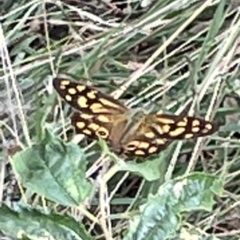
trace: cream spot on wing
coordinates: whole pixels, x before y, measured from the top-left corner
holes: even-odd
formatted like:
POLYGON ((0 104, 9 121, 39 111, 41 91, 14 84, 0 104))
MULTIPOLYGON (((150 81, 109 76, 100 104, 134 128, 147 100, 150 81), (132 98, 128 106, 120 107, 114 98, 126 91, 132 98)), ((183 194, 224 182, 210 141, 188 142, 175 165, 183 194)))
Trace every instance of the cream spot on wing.
POLYGON ((87 125, 83 122, 76 122, 76 126, 80 129, 82 129, 87 125))
POLYGON ((97 90, 96 92, 96 90, 92 90, 88 92, 87 93, 87 97, 91 99, 95 99, 96 97, 97 90))
POLYGON ((87 108, 88 106, 87 102, 87 98, 83 96, 81 96, 77 99, 79 100, 77 101, 79 106, 82 108, 87 108))
POLYGON ((168 133, 170 130, 170 126, 168 125, 164 125, 162 126, 162 130, 164 133, 168 133))
POLYGON ((109 118, 103 115, 99 115, 97 118, 98 120, 102 122, 107 123, 110 121, 109 118))
POLYGON ((176 137, 180 135, 185 132, 185 128, 181 127, 178 128, 173 131, 170 131, 169 134, 171 137, 176 137))
POLYGON ((99 129, 99 125, 94 123, 90 123, 88 126, 88 128, 89 128, 95 131, 98 129, 99 129))
POLYGON ((145 152, 141 150, 137 150, 133 153, 136 155, 141 156, 145 155, 145 152))
POLYGON ((192 132, 196 133, 200 131, 200 128, 198 127, 194 127, 190 130, 192 130, 192 132))
POLYGON ((143 135, 146 135, 144 136, 151 139, 155 137, 155 134, 152 132, 147 132, 143 135))
POLYGON ((86 88, 86 86, 82 85, 77 85, 77 87, 76 87, 79 92, 81 92, 85 90, 86 88))
POLYGON ((72 101, 72 97, 71 96, 67 94, 66 96, 65 94, 65 97, 66 101, 71 102, 72 101))
POLYGON ((192 125, 193 127, 198 126, 200 125, 200 121, 196 119, 192 121, 192 125))
POLYGON ((144 149, 150 148, 149 147, 150 144, 147 142, 140 142, 139 146, 137 147, 141 148, 145 148, 144 149))
POLYGON ((188 121, 188 117, 184 117, 182 120, 182 121, 187 123, 188 121))
POLYGON ((91 131, 87 129, 83 129, 83 131, 82 132, 87 135, 91 135, 93 133, 91 131))
POLYGON ((153 146, 149 148, 148 151, 150 154, 155 153, 156 152, 158 148, 155 146, 153 146))
POLYGON ((73 95, 77 93, 77 92, 75 88, 69 88, 68 91, 69 94, 73 95))
POLYGON ((177 121, 177 126, 182 127, 183 127, 187 126, 187 122, 185 121, 179 121, 178 123, 177 121))
POLYGON ((92 105, 91 103, 90 109, 95 113, 100 113, 107 110, 104 109, 106 108, 103 108, 102 104, 98 103, 93 103, 92 105))
POLYGON ((66 86, 70 84, 70 81, 68 80, 62 80, 61 83, 62 86, 66 86))
POLYGON ((163 145, 167 142, 166 141, 165 139, 157 138, 156 141, 158 145, 163 145))
POLYGON ((183 137, 186 139, 192 138, 194 135, 191 133, 187 134, 183 137))
POLYGON ((212 124, 208 123, 205 125, 205 128, 209 130, 209 131, 212 130, 213 127, 212 124))
POLYGON ((83 113, 79 116, 84 119, 89 119, 93 118, 93 115, 83 113))

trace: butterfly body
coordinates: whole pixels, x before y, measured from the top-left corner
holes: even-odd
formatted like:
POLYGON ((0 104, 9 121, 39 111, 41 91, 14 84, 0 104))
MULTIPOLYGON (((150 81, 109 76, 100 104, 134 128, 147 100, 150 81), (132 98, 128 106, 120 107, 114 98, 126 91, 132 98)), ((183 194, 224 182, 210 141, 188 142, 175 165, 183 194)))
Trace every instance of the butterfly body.
POLYGON ((189 116, 180 116, 156 113, 147 113, 142 109, 130 109, 125 106, 119 101, 106 94, 101 92, 95 88, 87 85, 83 83, 77 82, 67 76, 63 76, 59 76, 53 80, 53 86, 61 97, 73 107, 77 110, 71 117, 71 123, 75 129, 76 133, 84 134, 92 139, 96 139, 101 138, 107 141, 109 145, 115 152, 129 156, 136 156, 143 157, 158 153, 166 147, 170 140, 179 139, 186 139, 208 135, 213 133, 218 129, 217 125, 203 119, 189 116))

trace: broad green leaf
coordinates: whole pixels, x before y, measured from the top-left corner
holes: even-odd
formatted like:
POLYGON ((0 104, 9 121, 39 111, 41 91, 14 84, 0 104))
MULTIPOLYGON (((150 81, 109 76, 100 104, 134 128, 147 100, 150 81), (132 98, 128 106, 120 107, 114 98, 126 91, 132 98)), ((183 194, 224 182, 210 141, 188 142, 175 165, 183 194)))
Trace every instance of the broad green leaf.
POLYGON ((131 161, 127 162, 119 161, 118 163, 120 167, 120 171, 129 171, 140 175, 144 177, 146 180, 151 181, 155 180, 160 178, 162 174, 161 173, 161 164, 164 164, 160 162, 159 159, 157 159, 155 160, 138 163, 131 161))
POLYGON ((77 145, 70 143, 65 143, 46 131, 46 135, 42 142, 14 155, 12 164, 15 171, 18 174, 23 185, 33 191, 55 202, 66 205, 79 205, 85 198, 89 196, 92 190, 92 186, 85 177, 85 164, 86 166, 84 155, 82 151, 77 145))
POLYGON ((0 231, 9 237, 21 239, 21 238, 28 239, 58 239, 69 240, 78 239, 91 240, 93 239, 86 231, 83 226, 72 218, 68 216, 63 216, 58 214, 52 213, 43 213, 37 210, 27 209, 22 208, 18 211, 15 211, 9 208, 4 204, 0 209, 0 231))
POLYGON ((180 225, 180 214, 184 212, 188 212, 192 210, 203 210, 210 211, 214 203, 213 198, 215 193, 216 194, 220 195, 222 191, 222 185, 217 177, 201 173, 194 173, 182 179, 172 180, 167 182, 160 187, 158 193, 149 197, 147 203, 140 207, 141 214, 134 217, 130 223, 129 232, 125 238, 125 239, 138 240, 144 239, 145 240, 161 240, 170 239, 176 236, 178 230, 180 225))

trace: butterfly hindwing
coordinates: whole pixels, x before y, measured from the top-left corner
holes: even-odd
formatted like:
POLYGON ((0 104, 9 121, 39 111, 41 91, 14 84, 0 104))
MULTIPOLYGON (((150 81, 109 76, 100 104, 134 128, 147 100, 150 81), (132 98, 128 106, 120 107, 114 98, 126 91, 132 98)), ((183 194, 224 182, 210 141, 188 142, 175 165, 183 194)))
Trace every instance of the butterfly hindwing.
POLYGON ((156 154, 163 150, 168 146, 170 142, 167 138, 163 138, 156 135, 154 131, 152 131, 151 126, 151 122, 148 122, 148 115, 143 115, 139 122, 136 121, 134 124, 138 124, 138 127, 134 129, 134 130, 131 134, 131 132, 123 138, 122 145, 122 151, 125 155, 130 156, 146 157, 153 154, 156 154))
POLYGON ((125 127, 127 123, 127 115, 124 114, 120 115, 97 115, 87 114, 79 112, 74 112, 71 118, 71 123, 74 128, 75 128, 75 132, 79 134, 84 134, 90 138, 93 139, 97 139, 101 138, 107 141, 112 149, 113 150, 118 153, 122 152, 122 148, 121 144, 122 134, 124 131, 125 127))
POLYGON ((101 137, 102 139, 106 139, 109 137, 109 133, 108 129, 103 122, 99 121, 98 116, 84 113, 78 112, 74 112, 71 117, 71 125, 75 128, 75 132, 78 134, 83 134, 93 139, 98 139, 96 138, 101 137))
POLYGON ((161 114, 154 113, 146 115, 142 122, 136 130, 134 134, 129 136, 125 141, 123 145, 123 150, 126 155, 144 156, 146 157, 150 155, 158 153, 163 150, 174 140, 195 138, 197 137, 209 135, 213 133, 218 129, 218 125, 200 118, 187 116, 185 117, 180 117, 175 115, 161 114))
POLYGON ((170 142, 172 142, 165 138, 156 138, 152 139, 146 138, 144 135, 140 136, 139 134, 139 136, 135 138, 135 137, 131 139, 131 140, 122 146, 122 151, 125 155, 130 156, 147 157, 150 155, 156 154, 160 152, 166 148, 170 143, 170 142))

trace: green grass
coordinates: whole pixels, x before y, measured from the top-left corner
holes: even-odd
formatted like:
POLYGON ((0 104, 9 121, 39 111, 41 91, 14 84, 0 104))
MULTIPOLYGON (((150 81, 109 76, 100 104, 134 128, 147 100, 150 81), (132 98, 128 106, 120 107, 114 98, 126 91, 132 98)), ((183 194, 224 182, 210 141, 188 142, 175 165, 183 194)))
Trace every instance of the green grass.
POLYGON ((238 218, 239 212, 239 186, 240 166, 238 133, 239 129, 239 61, 238 47, 240 28, 240 20, 237 2, 223 1, 156 1, 146 8, 141 8, 140 2, 129 1, 115 6, 101 1, 55 1, 47 3, 21 0, 17 2, 5 1, 0 4, 0 43, 1 48, 0 83, 0 150, 0 199, 3 204, 0 208, 0 235, 15 239, 20 236, 35 239, 46 236, 58 239, 139 239, 221 239, 234 240, 240 238, 238 218), (52 79, 59 73, 68 73, 115 97, 130 107, 137 107, 176 114, 181 112, 191 103, 189 114, 219 122, 221 128, 214 135, 189 141, 175 141, 158 155, 137 162, 117 156, 110 151, 104 141, 90 143, 75 135, 70 125, 70 119, 73 109, 59 99, 52 85, 52 79), (13 204, 12 194, 16 194, 20 190, 20 198, 13 204), (16 190, 12 185, 11 178, 17 178, 16 190))

